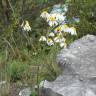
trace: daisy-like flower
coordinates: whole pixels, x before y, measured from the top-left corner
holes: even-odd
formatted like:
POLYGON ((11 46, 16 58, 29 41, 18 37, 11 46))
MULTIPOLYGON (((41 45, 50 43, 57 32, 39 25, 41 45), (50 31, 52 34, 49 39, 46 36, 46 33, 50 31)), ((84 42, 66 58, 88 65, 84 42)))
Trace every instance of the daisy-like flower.
POLYGON ((76 30, 76 28, 72 27, 70 28, 71 34, 72 35, 77 35, 76 30))
POLYGON ((56 34, 59 38, 62 38, 63 36, 62 32, 58 32, 60 33, 56 34))
POLYGON ((59 14, 59 12, 56 16, 56 21, 57 19, 58 23, 62 23, 65 19, 67 17, 62 14, 59 14))
POLYGON ((22 27, 24 31, 31 31, 31 28, 28 21, 25 21, 25 26, 23 22, 21 25, 21 27, 22 27))
POLYGON ((67 32, 69 27, 68 26, 67 24, 63 24, 65 25, 61 25, 57 27, 54 31, 55 33, 66 32, 67 32))
POLYGON ((59 25, 58 24, 58 22, 56 20, 56 14, 50 14, 50 16, 47 20, 48 23, 50 27, 55 26, 59 25))
POLYGON ((66 40, 64 37, 62 38, 60 38, 60 43, 67 41, 66 40))
POLYGON ((62 47, 66 47, 65 39, 66 40, 64 37, 58 37, 60 36, 56 37, 55 36, 54 41, 55 43, 59 43, 59 45, 62 49, 62 47))
POLYGON ((69 25, 66 24, 62 25, 62 30, 63 32, 67 32, 69 27, 67 26, 69 25))
POLYGON ((72 35, 77 35, 76 30, 74 27, 69 27, 71 28, 68 28, 66 32, 70 33, 72 35))
POLYGON ((59 37, 58 36, 54 38, 54 42, 57 43, 61 42, 60 41, 59 37))
POLYGON ((49 14, 47 11, 45 11, 41 13, 40 17, 45 18, 43 19, 48 19, 50 15, 49 14))
POLYGON ((65 43, 66 39, 63 37, 61 38, 60 39, 60 43, 59 44, 62 49, 64 47, 65 48, 67 44, 65 43))
POLYGON ((40 42, 45 41, 47 40, 45 36, 41 36, 39 40, 40 42))
POLYGON ((58 26, 54 31, 55 33, 59 33, 62 32, 62 26, 58 26))
POLYGON ((61 48, 64 47, 65 44, 64 43, 60 43, 60 46, 61 48))
POLYGON ((62 35, 62 32, 59 36, 58 34, 54 39, 54 42, 57 43, 59 43, 65 41, 62 35))
POLYGON ((49 36, 50 37, 54 37, 55 35, 53 32, 49 33, 48 37, 49 36))
POLYGON ((66 48, 67 44, 65 42, 61 42, 60 45, 61 48, 66 48))
POLYGON ((48 38, 47 41, 47 45, 50 46, 54 45, 54 43, 52 39, 50 38, 48 38))
POLYGON ((62 37, 62 35, 57 35, 54 39, 55 44, 56 43, 59 43, 62 37))

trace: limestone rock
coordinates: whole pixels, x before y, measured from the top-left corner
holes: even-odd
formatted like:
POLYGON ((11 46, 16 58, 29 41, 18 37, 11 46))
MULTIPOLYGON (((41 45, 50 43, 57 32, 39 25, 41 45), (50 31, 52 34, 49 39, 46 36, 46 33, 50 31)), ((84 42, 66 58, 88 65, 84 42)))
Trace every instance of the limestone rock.
POLYGON ((0 81, 0 96, 5 96, 6 95, 7 96, 9 94, 10 90, 10 84, 6 81, 0 81))
POLYGON ((51 82, 45 81, 43 87, 42 92, 42 96, 96 96, 96 36, 91 35, 87 35, 80 39, 75 41, 67 48, 62 50, 58 56, 57 57, 57 62, 60 66, 63 71, 62 73, 55 81, 51 82))
POLYGON ((30 96, 31 94, 31 89, 30 88, 26 88, 24 89, 19 92, 19 96, 30 96))
MULTIPOLYGON (((58 56, 58 57, 57 61, 60 66, 62 66, 63 70, 65 70, 67 66, 68 67, 70 68, 71 72, 71 74, 78 74, 83 77, 88 77, 88 78, 92 77, 96 77, 96 36, 90 35, 86 35, 88 36, 85 36, 82 38, 78 40, 77 40, 71 44, 68 48, 62 50, 58 56)), ((68 70, 69 70, 68 68, 67 68, 68 70)))

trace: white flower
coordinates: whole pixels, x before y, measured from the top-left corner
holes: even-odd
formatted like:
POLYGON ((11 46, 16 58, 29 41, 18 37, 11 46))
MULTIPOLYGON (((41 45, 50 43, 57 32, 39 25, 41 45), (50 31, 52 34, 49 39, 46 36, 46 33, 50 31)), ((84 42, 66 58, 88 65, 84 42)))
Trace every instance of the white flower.
POLYGON ((56 14, 55 13, 51 13, 49 14, 50 16, 48 19, 48 21, 56 21, 56 14))
POLYGON ((56 33, 65 32, 69 32, 68 29, 69 28, 68 25, 64 24, 65 25, 61 25, 57 27, 54 31, 56 33))
POLYGON ((63 37, 64 38, 60 38, 60 43, 65 42, 66 39, 63 37))
POLYGON ((64 32, 68 32, 68 28, 69 28, 67 24, 63 24, 65 25, 62 25, 62 31, 64 32))
POLYGON ((61 43, 66 41, 64 40, 66 40, 63 36, 59 35, 58 36, 54 38, 54 42, 57 43, 61 43))
POLYGON ((60 41, 59 37, 58 36, 54 38, 54 42, 57 43, 61 42, 60 41))
POLYGON ((55 34, 59 37, 57 38, 62 38, 63 36, 62 32, 57 33, 59 34, 55 34))
POLYGON ((68 28, 66 32, 70 33, 72 35, 77 35, 76 30, 74 27, 69 27, 71 28, 68 28))
POLYGON ((58 22, 56 20, 56 14, 50 14, 50 16, 47 20, 48 23, 50 27, 55 26, 59 25, 58 24, 58 22))
POLYGON ((48 38, 47 41, 47 45, 50 46, 54 45, 54 43, 52 39, 48 38))
POLYGON ((55 37, 54 40, 55 43, 59 43, 59 45, 61 48, 66 47, 65 39, 66 40, 64 37, 60 38, 61 37, 55 37))
POLYGON ((45 18, 43 19, 48 19, 50 15, 49 14, 47 11, 45 11, 41 13, 40 17, 45 18))
POLYGON ((77 35, 76 30, 77 29, 73 27, 69 28, 71 29, 71 35, 77 35))
POLYGON ((55 26, 59 25, 58 24, 57 21, 49 21, 49 23, 48 23, 50 27, 55 26))
POLYGON ((57 26, 59 22, 60 23, 63 22, 65 19, 67 17, 62 15, 64 14, 55 13, 54 14, 50 14, 50 16, 47 20, 48 23, 50 27, 55 26, 57 26))
POLYGON ((59 33, 62 32, 62 26, 58 26, 54 31, 55 33, 59 33))
POLYGON ((60 42, 60 47, 63 48, 64 48, 68 45, 64 42, 62 42, 61 44, 60 42))
POLYGON ((56 21, 57 19, 58 23, 62 23, 65 19, 67 17, 62 15, 64 14, 57 14, 56 17, 56 21))
POLYGON ((65 44, 66 39, 63 37, 64 38, 60 38, 60 43, 59 43, 61 48, 65 47, 64 48, 66 47, 66 42, 65 44))
POLYGON ((55 35, 53 32, 49 33, 48 37, 49 36, 50 37, 54 37, 55 35))
POLYGON ((23 22, 21 25, 22 28, 23 26, 23 30, 26 31, 31 31, 31 28, 28 21, 25 21, 25 26, 23 22))
POLYGON ((46 41, 47 40, 45 36, 41 36, 39 40, 41 42, 42 41, 46 41))
POLYGON ((61 48, 64 47, 65 44, 64 43, 60 43, 60 46, 61 48))

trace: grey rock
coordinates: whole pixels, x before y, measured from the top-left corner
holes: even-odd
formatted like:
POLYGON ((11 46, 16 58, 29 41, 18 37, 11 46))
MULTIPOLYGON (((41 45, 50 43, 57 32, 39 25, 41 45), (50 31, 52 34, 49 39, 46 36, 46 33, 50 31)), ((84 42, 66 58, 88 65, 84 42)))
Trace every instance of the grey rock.
POLYGON ((44 84, 42 93, 44 94, 41 96, 96 96, 96 79, 95 81, 93 80, 94 81, 90 80, 86 80, 82 81, 77 78, 76 76, 72 75, 62 75, 58 77, 54 82, 49 82, 47 80, 44 84))
POLYGON ((7 83, 6 81, 1 81, 0 83, 0 87, 1 86, 7 83))
POLYGON ((26 88, 24 89, 19 92, 19 96, 30 96, 31 94, 31 89, 30 88, 26 88))
POLYGON ((58 57, 57 61, 60 66, 62 66, 63 70, 66 68, 63 66, 67 66, 68 68, 68 65, 71 69, 71 73, 73 74, 75 74, 73 73, 78 74, 82 77, 88 77, 88 78, 92 77, 96 77, 96 36, 90 35, 86 35, 88 36, 85 36, 82 38, 78 40, 77 40, 71 44, 68 48, 62 50, 58 56, 58 57))
POLYGON ((0 96, 4 96, 9 94, 10 90, 10 84, 6 81, 0 81, 0 96))
POLYGON ((68 48, 61 50, 60 54, 57 57, 57 62, 60 67, 61 68, 63 72, 62 73, 55 81, 51 82, 45 81, 43 85, 42 92, 42 96, 96 96, 96 36, 91 35, 87 35, 80 39, 73 42, 68 48))

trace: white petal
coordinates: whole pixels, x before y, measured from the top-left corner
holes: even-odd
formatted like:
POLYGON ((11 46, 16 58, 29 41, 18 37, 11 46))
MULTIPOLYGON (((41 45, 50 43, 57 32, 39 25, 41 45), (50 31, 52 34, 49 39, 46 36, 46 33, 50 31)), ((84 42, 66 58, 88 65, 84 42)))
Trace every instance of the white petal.
POLYGON ((52 27, 53 25, 53 24, 50 20, 49 22, 49 26, 52 27))
POLYGON ((42 41, 46 41, 46 37, 45 36, 41 36, 39 40, 41 42, 42 41))
POLYGON ((56 35, 52 32, 51 33, 50 32, 48 36, 53 37, 56 35))
POLYGON ((64 43, 60 43, 60 46, 61 48, 64 47, 65 44, 64 43))

